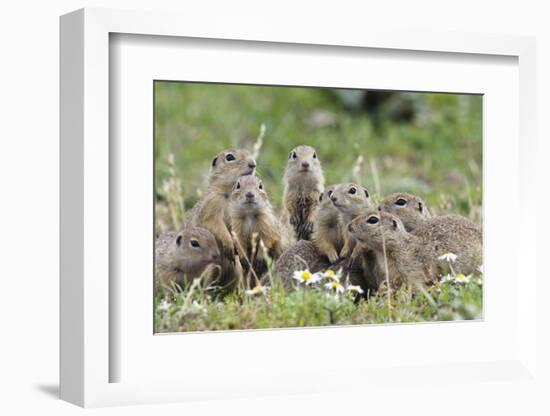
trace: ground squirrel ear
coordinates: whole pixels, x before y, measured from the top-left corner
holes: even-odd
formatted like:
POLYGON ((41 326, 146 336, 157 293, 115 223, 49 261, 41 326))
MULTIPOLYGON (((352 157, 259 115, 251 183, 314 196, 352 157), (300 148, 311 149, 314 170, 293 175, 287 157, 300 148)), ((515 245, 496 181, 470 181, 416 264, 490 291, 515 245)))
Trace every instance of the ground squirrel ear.
POLYGON ((418 209, 422 214, 423 210, 423 206, 422 202, 418 202, 418 209))
POLYGON ((212 167, 216 166, 218 156, 216 156, 212 161, 211 167, 212 165, 212 167))
POLYGON ((182 235, 178 235, 176 238, 176 242, 177 246, 181 246, 182 235))

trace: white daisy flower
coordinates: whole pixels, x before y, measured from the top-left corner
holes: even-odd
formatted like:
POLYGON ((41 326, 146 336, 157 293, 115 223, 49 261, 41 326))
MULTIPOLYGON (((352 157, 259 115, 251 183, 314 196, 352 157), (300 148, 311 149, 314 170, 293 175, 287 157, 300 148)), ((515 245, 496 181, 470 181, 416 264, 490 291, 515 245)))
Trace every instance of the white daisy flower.
POLYGON ((454 280, 458 283, 469 283, 471 279, 472 276, 471 275, 465 276, 464 274, 460 273, 456 275, 454 280))
POLYGON ((446 261, 450 263, 454 262, 456 261, 458 256, 456 254, 448 252, 449 253, 445 253, 437 258, 441 261, 446 261))
POLYGON ((161 311, 167 311, 169 308, 171 304, 164 299, 163 299, 161 303, 158 305, 158 309, 161 311))
POLYGON ((312 274, 308 269, 301 271, 296 271, 294 272, 292 277, 302 283, 309 285, 313 284, 321 280, 321 275, 318 273, 312 274))
POLYGON ((450 274, 446 274, 441 278, 441 282, 444 283, 450 283, 454 282, 455 279, 454 276, 450 274))
POLYGON ((323 274, 322 272, 322 277, 325 278, 333 280, 338 281, 340 280, 341 276, 340 272, 337 273, 335 272, 331 269, 327 269, 323 274))
POLYGON ((338 281, 334 280, 332 281, 327 283, 323 285, 326 289, 334 290, 337 293, 343 293, 345 289, 344 290, 344 286, 338 281))
POLYGON ((197 300, 193 300, 192 304, 192 308, 201 311, 205 311, 206 309, 205 307, 200 304, 197 300))
POLYGON ((349 284, 346 289, 346 290, 350 292, 354 292, 360 294, 364 293, 363 289, 358 285, 353 285, 349 284))
POLYGON ((254 296, 261 295, 265 295, 269 289, 269 287, 258 285, 257 286, 250 290, 247 290, 246 293, 247 295, 254 296))

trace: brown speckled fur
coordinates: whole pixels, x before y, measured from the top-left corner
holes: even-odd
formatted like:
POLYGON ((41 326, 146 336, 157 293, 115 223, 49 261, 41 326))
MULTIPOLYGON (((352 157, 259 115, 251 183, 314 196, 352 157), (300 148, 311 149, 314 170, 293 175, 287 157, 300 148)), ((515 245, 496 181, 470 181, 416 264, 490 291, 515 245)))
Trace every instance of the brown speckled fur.
POLYGON ((457 260, 453 265, 453 270, 457 273, 469 274, 475 271, 482 263, 482 234, 481 227, 466 218, 455 214, 450 214, 438 216, 432 216, 429 212, 424 201, 419 197, 411 194, 397 193, 385 197, 378 207, 383 211, 389 212, 399 217, 408 231, 421 237, 431 239, 434 243, 434 249, 438 255, 450 252, 457 255, 457 260), (402 206, 394 204, 400 198, 404 199, 407 203, 402 206))
MULTIPOLYGON (((275 216, 261 181, 256 176, 245 176, 238 179, 230 196, 228 213, 231 229, 238 241, 239 248, 245 250, 243 254, 251 263, 256 276, 260 279, 267 271, 267 264, 259 244, 261 240, 269 256, 274 260, 278 259, 287 245, 281 224, 275 216), (256 241, 252 240, 256 234, 256 241)), ((244 264, 246 270, 250 265, 244 264)))
POLYGON ((294 240, 310 240, 313 232, 313 215, 321 194, 324 189, 324 178, 321 165, 314 149, 308 146, 298 146, 290 152, 284 176, 283 209, 282 211, 281 222, 292 231, 294 240), (305 163, 308 167, 304 168, 305 163))

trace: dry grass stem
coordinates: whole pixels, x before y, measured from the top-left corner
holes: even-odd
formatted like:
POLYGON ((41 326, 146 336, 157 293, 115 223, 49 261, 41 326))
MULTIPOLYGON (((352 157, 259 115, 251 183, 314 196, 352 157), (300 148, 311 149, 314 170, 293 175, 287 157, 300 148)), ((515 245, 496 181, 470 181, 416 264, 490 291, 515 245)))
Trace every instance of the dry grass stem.
POLYGON ((258 157, 263 144, 263 140, 266 132, 266 127, 264 123, 263 122, 260 126, 260 130, 256 140, 253 146, 253 150, 252 154, 254 158, 255 159, 259 158, 258 157))
POLYGON ((379 195, 381 195, 381 186, 379 177, 379 173, 375 159, 370 159, 369 163, 374 184, 375 192, 379 195))

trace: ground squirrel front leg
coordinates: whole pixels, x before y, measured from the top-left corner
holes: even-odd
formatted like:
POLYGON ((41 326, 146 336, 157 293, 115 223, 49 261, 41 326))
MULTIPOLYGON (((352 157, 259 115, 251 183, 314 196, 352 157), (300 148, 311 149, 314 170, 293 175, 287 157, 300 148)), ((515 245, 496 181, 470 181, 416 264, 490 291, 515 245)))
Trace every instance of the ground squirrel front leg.
POLYGON ((308 220, 304 226, 304 234, 307 235, 308 238, 306 239, 310 239, 312 233, 313 233, 314 228, 314 224, 309 218, 308 220))
POLYGON ((344 240, 344 245, 341 250, 340 253, 340 257, 345 258, 349 256, 353 251, 355 247, 354 241, 352 237, 346 232, 344 240))
POLYGON ((221 250, 224 256, 230 259, 232 259, 235 254, 235 248, 234 241, 231 234, 227 228, 224 222, 222 222, 216 226, 216 234, 215 234, 219 241, 221 245, 221 250))
POLYGON ((339 258, 338 252, 334 246, 330 241, 326 240, 322 240, 320 241, 316 241, 317 245, 319 249, 329 260, 331 264, 336 262, 339 258))

